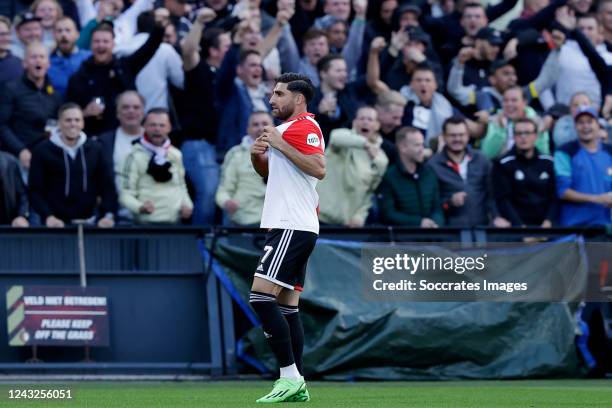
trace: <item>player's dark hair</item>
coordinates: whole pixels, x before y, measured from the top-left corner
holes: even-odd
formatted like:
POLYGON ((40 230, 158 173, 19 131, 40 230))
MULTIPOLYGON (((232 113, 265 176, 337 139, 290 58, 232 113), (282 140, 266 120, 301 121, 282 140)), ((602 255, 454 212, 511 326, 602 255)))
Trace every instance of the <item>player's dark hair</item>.
POLYGON ((335 60, 344 60, 343 56, 339 54, 329 54, 321 58, 317 64, 317 71, 318 73, 326 71, 330 68, 331 62, 335 60))
POLYGON ((446 133, 447 127, 450 125, 458 125, 462 124, 466 127, 466 131, 468 128, 467 123, 464 118, 460 116, 455 115, 450 117, 445 120, 442 126, 442 129, 443 133, 446 133))
POLYGON ((314 96, 315 89, 309 77, 305 75, 296 73, 285 73, 280 76, 276 79, 276 83, 287 83, 287 90, 294 93, 299 93, 303 95, 306 100, 306 104, 310 103, 310 102, 314 96))
POLYGON ((261 57, 261 54, 256 50, 251 49, 249 50, 243 50, 240 52, 239 59, 239 65, 242 65, 246 61, 248 57, 252 55, 256 55, 261 57))
POLYGON ((61 118, 62 114, 66 111, 72 109, 77 109, 82 112, 82 108, 77 104, 72 102, 67 102, 69 103, 62 104, 58 110, 58 118, 61 118))

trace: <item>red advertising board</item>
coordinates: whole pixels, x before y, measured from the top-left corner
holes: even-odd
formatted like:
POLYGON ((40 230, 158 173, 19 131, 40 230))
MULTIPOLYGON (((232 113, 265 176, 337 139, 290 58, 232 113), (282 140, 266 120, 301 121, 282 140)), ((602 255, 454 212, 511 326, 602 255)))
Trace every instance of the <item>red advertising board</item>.
POLYGON ((9 346, 18 346, 43 345, 48 346, 108 346, 109 341, 108 330, 108 301, 106 288, 100 287, 93 287, 83 288, 79 286, 13 286, 7 289, 7 321, 9 346))

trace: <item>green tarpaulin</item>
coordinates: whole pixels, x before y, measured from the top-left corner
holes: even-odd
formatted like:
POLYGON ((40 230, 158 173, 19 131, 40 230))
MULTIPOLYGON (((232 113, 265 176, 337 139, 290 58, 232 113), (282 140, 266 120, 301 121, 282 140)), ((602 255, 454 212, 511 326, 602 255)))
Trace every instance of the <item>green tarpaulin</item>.
MULTIPOLYGON (((364 243, 337 242, 320 240, 310 259, 305 286, 300 305, 306 336, 304 359, 305 375, 328 379, 378 379, 385 380, 478 378, 483 379, 501 379, 535 377, 571 376, 579 374, 579 362, 574 343, 575 330, 574 307, 569 303, 477 302, 389 302, 364 300, 361 276, 361 250, 364 243)), ((260 252, 252 246, 221 239, 215 246, 214 257, 219 264, 215 271, 244 308, 248 307, 248 294, 260 252)), ((275 363, 260 327, 254 327, 240 340, 245 347, 241 351, 253 357, 270 370, 275 370, 275 363)), ((555 246, 541 249, 551 252, 551 263, 555 263, 555 246)))

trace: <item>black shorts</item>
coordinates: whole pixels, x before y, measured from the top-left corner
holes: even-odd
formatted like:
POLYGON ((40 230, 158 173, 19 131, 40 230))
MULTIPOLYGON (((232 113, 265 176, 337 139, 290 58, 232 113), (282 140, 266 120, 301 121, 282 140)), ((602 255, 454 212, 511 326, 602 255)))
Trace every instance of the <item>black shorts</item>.
POLYGON ((305 231, 278 229, 272 229, 266 235, 266 239, 263 253, 259 261, 255 274, 255 276, 268 280, 285 288, 302 292, 304 283, 307 263, 309 257, 315 246, 318 235, 314 233, 305 231))

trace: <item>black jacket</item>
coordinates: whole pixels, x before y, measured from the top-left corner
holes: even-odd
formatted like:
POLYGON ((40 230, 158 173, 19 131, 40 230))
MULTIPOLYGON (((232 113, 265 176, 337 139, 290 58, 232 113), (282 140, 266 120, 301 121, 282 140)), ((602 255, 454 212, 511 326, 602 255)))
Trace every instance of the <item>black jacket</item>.
POLYGON ((12 156, 6 153, 0 152, 0 224, 9 224, 18 216, 28 217, 29 204, 26 189, 21 177, 18 161, 12 156))
POLYGON ((164 30, 156 26, 144 45, 136 51, 132 55, 120 58, 113 57, 111 62, 103 65, 95 64, 92 56, 83 63, 77 72, 71 76, 65 97, 67 101, 74 102, 84 108, 96 97, 104 98, 105 108, 101 119, 90 117, 85 119, 85 133, 90 136, 98 135, 117 126, 115 101, 118 95, 126 90, 135 89, 135 79, 140 70, 145 66, 154 55, 162 41, 164 30))
POLYGON ((523 225, 538 226, 545 220, 553 221, 557 219, 558 203, 556 196, 556 186, 553 160, 551 156, 539 154, 536 149, 534 156, 530 159, 518 154, 514 148, 493 165, 493 177, 494 195, 500 215, 510 221, 514 227, 523 225))
POLYGON ((112 168, 113 164, 114 149, 116 134, 116 129, 111 130, 103 133, 92 139, 99 143, 102 148, 103 153, 105 162, 112 168))
POLYGON ((108 213, 116 213, 118 205, 115 187, 110 167, 106 161, 100 144, 88 139, 79 149, 74 160, 61 148, 48 140, 38 145, 33 151, 31 168, 29 175, 30 199, 33 208, 41 217, 43 223, 48 216, 53 215, 67 223, 76 219, 87 219, 95 215, 99 197, 101 200, 97 215, 101 217, 108 213))
POLYGON ((47 78, 41 90, 37 88, 24 74, 21 78, 7 83, 0 91, 0 137, 1 149, 16 155, 22 150, 26 148, 30 149, 44 138, 45 125, 48 119, 57 117, 57 112, 61 103, 61 95, 54 90, 47 78))
POLYGON ((315 117, 321 128, 325 141, 328 146, 329 136, 332 130, 338 128, 351 128, 353 120, 359 107, 364 104, 373 104, 373 96, 363 79, 355 81, 347 83, 344 89, 338 92, 336 96, 339 113, 338 117, 331 117, 326 114, 319 112, 318 108, 323 96, 320 87, 316 89, 315 94, 308 107, 308 111, 314 113, 315 117))

